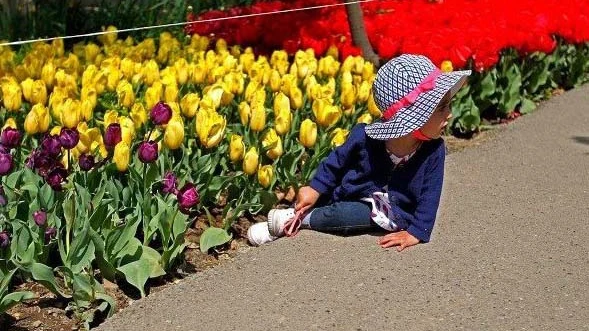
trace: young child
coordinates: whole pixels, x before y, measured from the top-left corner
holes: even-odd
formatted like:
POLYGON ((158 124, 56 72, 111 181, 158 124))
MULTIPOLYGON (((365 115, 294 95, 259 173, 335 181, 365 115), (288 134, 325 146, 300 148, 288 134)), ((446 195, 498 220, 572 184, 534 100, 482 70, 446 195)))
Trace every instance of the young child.
POLYGON ((441 136, 451 117, 450 103, 452 98, 465 82, 471 71, 441 72, 427 57, 418 55, 402 55, 391 60, 379 69, 373 85, 373 97, 382 114, 381 120, 371 124, 359 124, 354 127, 345 143, 333 150, 319 166, 309 185, 299 189, 294 208, 270 210, 267 223, 257 223, 250 227, 247 237, 252 245, 260 245, 274 240, 282 236, 293 236, 301 227, 318 231, 348 234, 353 232, 380 229, 390 232, 379 239, 378 244, 384 248, 396 246, 398 251, 422 242, 429 242, 439 204, 443 180, 445 153, 445 145, 441 136))

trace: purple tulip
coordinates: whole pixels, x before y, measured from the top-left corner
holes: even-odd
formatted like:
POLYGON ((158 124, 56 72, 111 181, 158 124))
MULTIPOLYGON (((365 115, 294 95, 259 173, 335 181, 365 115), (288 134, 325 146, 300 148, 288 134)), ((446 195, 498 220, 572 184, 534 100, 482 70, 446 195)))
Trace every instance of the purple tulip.
POLYGON ((6 175, 7 174, 12 170, 13 164, 13 159, 11 154, 7 153, 0 153, 0 176, 6 175))
POLYGON ((19 146, 22 135, 21 132, 16 129, 9 127, 8 127, 4 129, 0 135, 0 143, 7 148, 11 149, 16 147, 19 146))
POLYGON ((84 171, 88 171, 92 169, 93 168, 95 164, 95 160, 93 155, 86 154, 82 154, 79 158, 79 163, 80 169, 84 171))
POLYGON ((157 159, 158 155, 158 146, 156 142, 152 140, 148 140, 150 141, 143 141, 140 145, 138 151, 138 156, 141 162, 146 163, 151 163, 155 161, 157 159))
POLYGON ((163 186, 162 191, 165 193, 177 194, 178 191, 177 186, 177 178, 173 173, 169 171, 164 175, 163 182, 163 186))
POLYGON ((5 248, 9 246, 10 244, 10 239, 9 235, 6 231, 2 231, 1 233, 0 231, 0 248, 5 248))
POLYGON ((30 168, 36 170, 38 174, 44 177, 49 171, 50 169, 54 168, 57 162, 57 159, 48 155, 45 151, 41 150, 36 150, 26 159, 26 165, 30 168))
POLYGON ((62 167, 58 167, 60 166, 54 168, 49 172, 45 178, 46 181, 54 191, 61 191, 62 189, 62 183, 66 182, 67 174, 67 170, 62 167))
POLYGON ((55 238, 57 233, 57 229, 54 227, 48 227, 45 231, 45 242, 48 243, 51 239, 55 238))
POLYGON ((184 213, 188 213, 188 210, 198 204, 200 200, 200 197, 197 188, 191 183, 187 183, 177 192, 177 197, 180 209, 180 211, 184 213))
POLYGON ((45 210, 41 209, 36 211, 33 213, 33 218, 37 226, 41 227, 45 225, 46 223, 47 218, 47 214, 45 210))
POLYGON ((76 129, 71 129, 63 127, 61 130, 59 137, 59 140, 62 146, 66 149, 71 149, 75 147, 78 143, 80 138, 79 133, 76 129))
POLYGON ((151 109, 150 116, 152 122, 157 125, 163 125, 168 123, 172 116, 172 110, 170 106, 165 103, 161 101, 160 101, 151 109))
POLYGON ((122 137, 121 128, 120 124, 116 123, 111 123, 107 128, 105 132, 104 139, 104 143, 107 148, 112 149, 120 142, 122 141, 122 137))
POLYGON ((57 157, 61 152, 61 143, 58 135, 49 135, 44 138, 41 144, 41 148, 43 152, 44 152, 50 157, 57 157))
POLYGON ((0 206, 5 206, 7 203, 7 198, 6 198, 4 190, 2 186, 0 186, 0 206))

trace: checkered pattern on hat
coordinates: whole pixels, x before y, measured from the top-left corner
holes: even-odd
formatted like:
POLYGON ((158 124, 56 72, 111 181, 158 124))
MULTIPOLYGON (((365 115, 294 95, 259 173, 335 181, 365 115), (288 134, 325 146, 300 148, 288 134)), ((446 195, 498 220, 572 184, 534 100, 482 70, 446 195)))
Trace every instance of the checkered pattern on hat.
MULTIPOLYGON (((420 94, 414 103, 408 107, 402 108, 391 118, 387 121, 377 122, 366 126, 365 130, 367 135, 375 139, 384 140, 405 135, 419 128, 425 124, 446 93, 450 90, 452 94, 456 93, 466 76, 470 75, 470 71, 456 71, 448 73, 444 73, 437 77, 435 88, 427 92, 420 94)), ((437 68, 426 56, 405 54, 391 60, 379 69, 372 88, 374 101, 383 114, 390 106, 397 102, 412 91, 431 73, 437 68)))

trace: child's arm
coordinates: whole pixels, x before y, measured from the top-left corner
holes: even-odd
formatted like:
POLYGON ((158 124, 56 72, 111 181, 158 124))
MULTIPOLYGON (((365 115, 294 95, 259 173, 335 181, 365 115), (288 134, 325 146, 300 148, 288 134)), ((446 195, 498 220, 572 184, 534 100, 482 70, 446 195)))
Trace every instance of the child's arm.
POLYGON ((344 174, 349 168, 354 158, 357 158, 358 148, 364 144, 366 137, 364 130, 364 124, 355 125, 345 143, 334 149, 319 165, 313 178, 309 184, 313 189, 321 194, 328 194, 332 192, 339 183, 344 174))

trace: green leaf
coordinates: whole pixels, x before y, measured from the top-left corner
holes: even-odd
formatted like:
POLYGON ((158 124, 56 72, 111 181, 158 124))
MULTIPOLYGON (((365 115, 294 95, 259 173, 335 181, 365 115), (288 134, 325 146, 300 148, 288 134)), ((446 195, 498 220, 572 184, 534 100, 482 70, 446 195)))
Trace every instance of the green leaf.
POLYGON ((29 191, 31 196, 32 197, 36 196, 38 192, 39 188, 35 184, 32 183, 26 184, 19 188, 24 191, 29 191))
POLYGON ((222 245, 228 242, 232 239, 232 236, 228 234, 226 230, 220 228, 212 227, 208 227, 203 233, 200 238, 200 248, 201 252, 206 253, 211 248, 217 246, 222 245))
POLYGON ((520 113, 525 114, 529 113, 535 109, 536 107, 536 106, 535 102, 531 100, 526 98, 522 98, 522 103, 520 107, 520 113))
POLYGON ((53 271, 50 267, 40 263, 33 263, 28 270, 32 275, 35 280, 36 280, 52 292, 65 298, 70 298, 71 296, 64 293, 60 290, 55 278, 53 271))
POLYGON ((17 304, 26 300, 34 299, 36 297, 34 293, 26 291, 19 292, 14 292, 7 295, 1 298, 0 303, 0 315, 7 311, 9 309, 17 304))
POLYGON ((80 272, 85 268, 89 266, 94 259, 95 255, 94 252, 95 250, 94 245, 88 232, 89 228, 89 223, 85 222, 82 231, 76 234, 71 245, 69 253, 65 265, 72 270, 73 273, 76 274, 80 272))
POLYGON ((128 283, 132 285, 140 291, 142 297, 145 297, 145 292, 144 287, 146 282, 149 277, 150 272, 151 268, 150 269, 149 261, 142 259, 138 260, 119 267, 117 269, 124 274, 126 279, 128 283))
POLYGON ((163 269, 160 263, 161 255, 154 249, 148 246, 142 246, 142 252, 141 259, 148 260, 150 267, 149 278, 154 278, 165 275, 167 273, 163 269))

